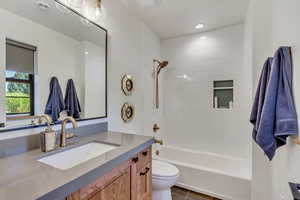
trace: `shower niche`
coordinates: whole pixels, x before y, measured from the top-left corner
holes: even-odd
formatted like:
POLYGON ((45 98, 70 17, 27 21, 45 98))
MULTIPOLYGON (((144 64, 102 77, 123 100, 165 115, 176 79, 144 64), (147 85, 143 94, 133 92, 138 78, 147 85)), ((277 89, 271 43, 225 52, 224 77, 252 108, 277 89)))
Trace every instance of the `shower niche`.
POLYGON ((217 81, 213 81, 213 108, 216 109, 232 109, 234 105, 234 81, 232 80, 221 80, 217 81))

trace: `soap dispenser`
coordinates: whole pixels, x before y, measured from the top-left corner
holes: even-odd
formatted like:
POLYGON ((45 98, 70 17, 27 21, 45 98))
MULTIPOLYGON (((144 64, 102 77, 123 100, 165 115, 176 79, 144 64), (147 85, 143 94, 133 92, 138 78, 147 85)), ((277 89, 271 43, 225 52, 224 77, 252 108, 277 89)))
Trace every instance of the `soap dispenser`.
POLYGON ((51 128, 53 127, 47 127, 44 131, 40 133, 41 141, 41 150, 42 152, 46 152, 53 151, 56 147, 56 132, 51 128))
POLYGON ((43 119, 45 119, 47 124, 47 128, 42 132, 40 133, 41 145, 41 151, 44 152, 48 152, 54 150, 56 147, 56 133, 51 126, 52 120, 50 116, 46 115, 42 115, 37 117, 39 120, 40 125, 43 121, 43 119))

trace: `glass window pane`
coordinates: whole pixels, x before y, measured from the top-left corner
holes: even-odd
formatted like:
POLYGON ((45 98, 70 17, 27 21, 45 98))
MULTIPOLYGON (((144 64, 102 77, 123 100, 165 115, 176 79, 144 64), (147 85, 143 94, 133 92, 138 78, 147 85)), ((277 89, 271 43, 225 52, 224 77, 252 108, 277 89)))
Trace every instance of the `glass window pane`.
POLYGON ((10 97, 6 97, 6 113, 9 114, 27 113, 30 113, 30 106, 31 108, 30 102, 30 98, 26 98, 21 97, 21 98, 10 97))
POLYGON ((233 89, 219 89, 221 90, 215 89, 214 92, 214 108, 223 108, 227 109, 232 108, 233 102, 233 89))
POLYGON ((11 78, 23 80, 29 80, 29 73, 18 72, 7 70, 6 71, 6 78, 11 78))
POLYGON ((224 81, 214 81, 214 85, 215 89, 217 87, 233 87, 233 80, 226 80, 224 81))
POLYGON ((6 84, 6 96, 15 97, 30 97, 30 84, 26 83, 22 83, 7 81, 6 84))

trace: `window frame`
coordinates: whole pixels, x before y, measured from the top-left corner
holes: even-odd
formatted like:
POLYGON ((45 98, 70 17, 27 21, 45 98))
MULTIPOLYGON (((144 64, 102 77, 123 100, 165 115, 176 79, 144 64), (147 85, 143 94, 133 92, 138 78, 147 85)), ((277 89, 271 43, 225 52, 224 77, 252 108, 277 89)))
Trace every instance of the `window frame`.
MULTIPOLYGON (((5 83, 9 82, 22 83, 29 84, 30 89, 30 93, 28 98, 30 99, 30 112, 22 113, 9 113, 5 112, 6 114, 6 118, 11 119, 22 117, 30 117, 35 115, 35 98, 34 94, 35 90, 35 79, 34 81, 35 75, 35 69, 36 61, 35 63, 36 58, 36 54, 37 48, 34 46, 24 43, 7 38, 6 39, 6 45, 11 45, 16 47, 25 49, 30 50, 34 52, 33 60, 34 66, 32 66, 33 68, 33 74, 29 74, 29 78, 27 80, 25 79, 19 79, 11 77, 7 78, 6 76, 6 81, 5 83)), ((14 97, 17 98, 25 98, 23 97, 14 97)), ((5 95, 5 98, 9 97, 5 95)))

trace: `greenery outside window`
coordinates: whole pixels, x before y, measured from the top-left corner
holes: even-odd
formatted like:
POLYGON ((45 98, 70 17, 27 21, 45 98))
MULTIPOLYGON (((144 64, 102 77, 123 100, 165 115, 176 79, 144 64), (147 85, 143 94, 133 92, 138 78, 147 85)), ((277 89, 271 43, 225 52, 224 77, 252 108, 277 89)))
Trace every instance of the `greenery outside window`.
POLYGON ((33 99, 34 99, 33 95, 34 85, 33 75, 25 73, 20 72, 6 71, 6 114, 9 115, 34 115, 34 103, 33 99))

